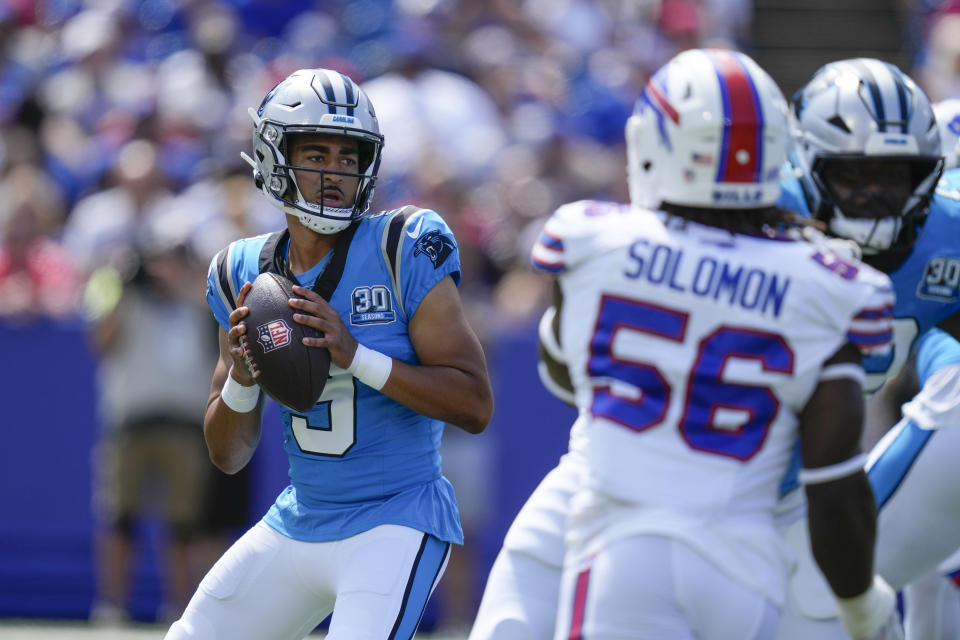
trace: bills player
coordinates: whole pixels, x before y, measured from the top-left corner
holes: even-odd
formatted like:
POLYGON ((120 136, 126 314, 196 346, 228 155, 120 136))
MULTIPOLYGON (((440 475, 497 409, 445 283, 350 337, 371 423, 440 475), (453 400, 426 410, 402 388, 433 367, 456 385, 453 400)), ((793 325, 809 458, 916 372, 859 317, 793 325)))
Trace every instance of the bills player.
MULTIPOLYGON (((955 490, 959 477, 954 454, 960 443, 960 368, 956 364, 960 348, 952 336, 960 335, 960 248, 955 240, 960 234, 960 171, 950 171, 939 181, 943 152, 931 106, 923 91, 895 66, 874 59, 853 59, 826 64, 796 95, 793 102, 796 141, 781 206, 808 213, 825 224, 830 234, 855 241, 865 261, 890 274, 896 290, 895 347, 891 357, 864 359, 871 390, 899 371, 913 351, 916 355, 921 392, 904 406, 902 419, 871 452, 867 470, 880 510, 876 570, 898 590, 935 566, 960 545, 960 495, 955 490)), ((791 597, 778 638, 845 638, 835 620, 836 611, 804 545, 804 524, 799 520, 787 529, 787 536, 802 554, 791 584, 791 597)), ((799 495, 789 477, 785 480, 782 522, 787 522, 799 512, 790 505, 799 495)))
POLYGON ((786 155, 786 106, 775 83, 750 58, 734 52, 694 50, 679 55, 652 78, 627 126, 630 184, 634 207, 588 202, 562 206, 547 223, 533 256, 535 264, 556 274, 559 289, 557 349, 567 363, 580 415, 569 442, 581 474, 570 507, 555 637, 766 638, 774 633, 787 573, 773 519, 777 480, 789 461, 792 443, 800 430, 805 442, 804 462, 820 562, 830 577, 853 634, 865 638, 896 629, 893 592, 871 573, 873 508, 857 442, 859 437, 861 352, 882 354, 889 348, 891 291, 888 279, 864 265, 845 261, 825 248, 773 231, 789 222, 786 214, 772 207, 779 194, 777 168, 786 155))
POLYGON ((255 375, 243 359, 239 337, 257 328, 245 326, 245 297, 258 273, 274 270, 297 282, 290 305, 298 314, 294 320, 322 331, 323 337, 303 340, 308 346, 328 348, 332 372, 316 407, 302 414, 281 406, 282 430, 292 480, 263 518, 224 554, 203 580, 181 619, 172 626, 166 638, 300 639, 333 611, 328 638, 375 639, 412 638, 427 600, 445 568, 451 544, 463 543, 453 489, 441 473, 438 447, 445 422, 475 433, 483 430, 492 412, 491 392, 481 347, 464 316, 456 286, 460 275, 459 251, 448 227, 436 213, 411 206, 375 214, 366 213, 376 180, 383 141, 372 105, 362 90, 348 77, 326 69, 297 70, 277 85, 251 115, 254 121, 253 177, 267 198, 286 214, 285 230, 234 242, 212 259, 207 284, 207 299, 220 326, 220 357, 214 373, 204 428, 211 459, 228 474, 247 464, 261 436, 262 398, 255 375))

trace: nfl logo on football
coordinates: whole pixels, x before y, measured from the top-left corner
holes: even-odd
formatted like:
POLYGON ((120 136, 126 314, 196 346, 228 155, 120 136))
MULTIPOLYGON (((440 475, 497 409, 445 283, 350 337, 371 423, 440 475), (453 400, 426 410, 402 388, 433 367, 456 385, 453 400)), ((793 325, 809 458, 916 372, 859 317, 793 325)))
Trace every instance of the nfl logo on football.
POLYGON ((258 334, 257 341, 262 347, 265 353, 267 353, 290 344, 292 330, 283 319, 278 319, 261 325, 257 328, 258 334))

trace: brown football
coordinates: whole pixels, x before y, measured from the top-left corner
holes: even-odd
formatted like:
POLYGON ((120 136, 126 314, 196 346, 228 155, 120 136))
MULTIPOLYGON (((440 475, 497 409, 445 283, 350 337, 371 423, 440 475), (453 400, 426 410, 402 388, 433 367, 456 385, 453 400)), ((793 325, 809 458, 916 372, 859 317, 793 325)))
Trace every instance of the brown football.
POLYGON ((296 296, 292 291, 293 282, 276 273, 262 273, 254 281, 244 303, 249 309, 249 313, 244 319, 247 328, 246 335, 241 337, 241 342, 248 355, 260 372, 257 382, 266 393, 282 405, 299 412, 307 412, 317 403, 329 375, 330 355, 328 349, 304 346, 301 338, 321 336, 320 332, 294 321, 295 310, 287 304, 289 299, 296 296))

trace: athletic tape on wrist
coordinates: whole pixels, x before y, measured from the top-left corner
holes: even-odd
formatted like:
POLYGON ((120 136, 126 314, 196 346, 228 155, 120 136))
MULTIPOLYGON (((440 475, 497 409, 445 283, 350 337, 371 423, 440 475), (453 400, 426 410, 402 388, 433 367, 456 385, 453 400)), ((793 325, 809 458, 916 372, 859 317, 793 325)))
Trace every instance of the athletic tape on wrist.
POLYGON ((253 410, 258 403, 260 390, 259 385, 244 386, 234 379, 232 375, 228 374, 227 379, 221 391, 220 397, 224 404, 232 410, 238 413, 247 413, 253 410))
POLYGON ((863 469, 867 458, 866 454, 861 453, 845 461, 832 465, 811 469, 801 469, 798 474, 798 481, 804 485, 823 483, 851 475, 863 469))
POLYGON ((852 638, 872 638, 888 621, 894 613, 896 605, 896 595, 892 588, 879 576, 875 575, 872 584, 863 594, 850 598, 836 598, 837 606, 842 624, 852 638))
POLYGON ((380 352, 367 348, 359 343, 353 359, 347 370, 359 380, 377 391, 381 390, 392 372, 393 359, 380 352))
POLYGON ((866 375, 865 371, 861 365, 852 363, 838 363, 824 367, 821 371, 819 378, 820 381, 824 381, 845 378, 849 378, 862 385, 866 379, 866 375))

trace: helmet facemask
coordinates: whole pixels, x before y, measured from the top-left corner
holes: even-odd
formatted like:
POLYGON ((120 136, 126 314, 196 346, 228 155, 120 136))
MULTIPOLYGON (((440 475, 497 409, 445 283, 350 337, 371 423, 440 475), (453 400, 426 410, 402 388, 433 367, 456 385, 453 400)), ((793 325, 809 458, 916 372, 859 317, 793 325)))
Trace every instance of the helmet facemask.
POLYGON ((826 221, 832 234, 856 241, 867 254, 893 249, 905 243, 912 243, 914 237, 913 230, 924 218, 934 186, 942 170, 942 158, 920 156, 893 156, 836 155, 819 157, 814 162, 810 175, 820 194, 820 217, 826 221))
MULTIPOLYGON (((265 177, 266 187, 281 204, 284 211, 297 216, 302 224, 318 233, 331 234, 341 231, 367 211, 375 186, 380 154, 380 142, 367 140, 342 130, 333 131, 324 127, 289 127, 285 129, 276 123, 264 122, 258 129, 265 141, 271 137, 282 141, 275 146, 275 161, 269 174, 265 177), (357 142, 357 171, 322 169, 294 165, 290 160, 297 137, 311 135, 329 135, 351 139, 357 142), (297 179, 297 172, 319 174, 319 181, 325 191, 331 188, 339 189, 345 206, 339 207, 325 204, 322 195, 318 198, 305 193, 297 179), (341 186, 327 180, 327 176, 340 176, 357 181, 356 188, 350 193, 344 193, 341 186), (272 132, 284 131, 278 134, 272 132)), ((262 151, 257 150, 258 159, 262 151)))

